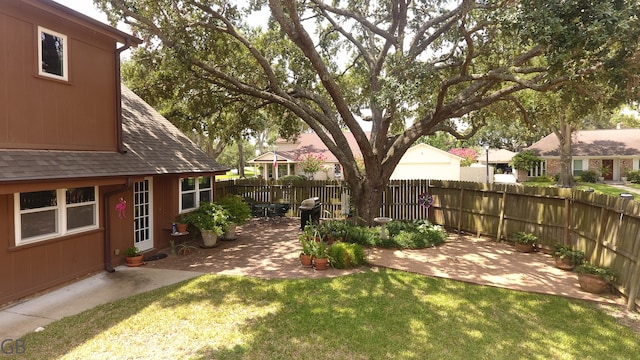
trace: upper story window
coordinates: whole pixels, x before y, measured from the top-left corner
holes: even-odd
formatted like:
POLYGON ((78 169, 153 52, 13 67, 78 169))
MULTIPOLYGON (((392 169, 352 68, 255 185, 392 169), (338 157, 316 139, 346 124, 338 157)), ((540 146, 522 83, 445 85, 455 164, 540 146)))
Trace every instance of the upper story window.
POLYGON ((192 210, 198 207, 201 202, 210 202, 213 200, 212 183, 211 177, 190 177, 180 179, 180 213, 187 211, 192 210))
POLYGON ((97 187, 84 187, 20 193, 14 193, 16 246, 54 238, 70 234, 98 228, 98 214, 97 187))
POLYGON ((38 73, 39 75, 61 80, 68 81, 68 43, 66 35, 38 26, 38 56, 39 60, 38 73))

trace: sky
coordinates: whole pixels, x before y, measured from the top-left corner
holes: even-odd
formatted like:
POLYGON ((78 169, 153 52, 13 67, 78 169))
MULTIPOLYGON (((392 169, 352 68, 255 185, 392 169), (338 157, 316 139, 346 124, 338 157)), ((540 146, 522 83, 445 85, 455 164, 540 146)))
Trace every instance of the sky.
POLYGON ((52 0, 74 10, 98 20, 104 23, 108 23, 106 15, 99 10, 95 7, 92 0, 52 0))

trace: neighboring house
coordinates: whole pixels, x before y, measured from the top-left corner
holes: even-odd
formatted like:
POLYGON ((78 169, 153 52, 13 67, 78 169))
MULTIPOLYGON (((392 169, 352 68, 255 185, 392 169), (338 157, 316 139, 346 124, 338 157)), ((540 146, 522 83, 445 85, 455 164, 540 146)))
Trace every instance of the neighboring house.
MULTIPOLYGON (((336 179, 342 179, 342 167, 337 159, 315 133, 301 133, 294 142, 280 139, 276 143, 276 150, 265 153, 247 162, 259 166, 261 175, 267 178, 278 178, 285 175, 305 175, 300 165, 301 160, 310 154, 321 157, 324 161, 323 169, 313 175, 315 180, 336 179), (274 167, 274 154, 276 158, 274 167)), ((425 144, 416 144, 407 151, 392 174, 391 179, 423 179, 460 180, 460 162, 462 158, 425 144)), ((346 131, 345 135, 356 159, 363 157, 352 134, 346 131)))
MULTIPOLYGON (((302 133, 293 141, 282 139, 276 140, 276 150, 262 154, 247 163, 260 166, 260 173, 263 177, 276 179, 286 175, 305 175, 299 163, 308 155, 319 156, 325 161, 322 170, 312 175, 315 180, 338 179, 342 179, 342 168, 337 159, 315 133, 302 133), (274 154, 276 158, 274 162, 274 154)), ((361 158, 362 156, 354 137, 351 132, 346 132, 345 136, 356 158, 361 158)))
POLYGON ((123 250, 134 245, 149 255, 169 246, 171 224, 179 213, 195 208, 199 202, 213 199, 213 177, 228 170, 217 164, 175 127, 131 91, 120 85, 119 58, 121 51, 140 40, 49 0, 2 0, 0 4, 0 26, 4 33, 0 40, 0 128, 0 272, 3 276, 0 286, 0 305, 101 270, 113 271, 113 266, 124 263, 123 250))
MULTIPOLYGON (((603 174, 605 180, 619 181, 625 175, 627 171, 640 169, 640 129, 608 129, 604 130, 582 130, 572 133, 572 171, 574 176, 578 176, 582 171, 591 170, 600 175, 603 168, 610 169, 603 174)), ((559 140, 554 133, 548 135, 524 150, 532 150, 537 156, 543 160, 539 167, 530 171, 529 176, 548 175, 553 176, 560 173, 560 157, 559 140)))
POLYGON ((391 180, 402 179, 422 179, 445 180, 460 180, 460 162, 465 159, 460 157, 426 144, 421 143, 413 146, 407 150, 394 170, 390 178, 391 180))

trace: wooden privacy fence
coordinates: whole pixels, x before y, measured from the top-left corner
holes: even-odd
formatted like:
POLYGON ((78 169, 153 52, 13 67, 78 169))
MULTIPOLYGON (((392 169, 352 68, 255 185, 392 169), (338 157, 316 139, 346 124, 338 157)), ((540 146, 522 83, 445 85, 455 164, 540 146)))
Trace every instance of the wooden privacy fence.
MULTIPOLYGON (((551 247, 558 242, 585 251, 587 261, 596 265, 611 267, 617 274, 615 283, 619 291, 628 297, 628 308, 634 309, 640 283, 640 202, 625 198, 608 196, 572 189, 529 187, 516 184, 492 184, 468 182, 425 180, 393 180, 381 194, 382 200, 380 215, 399 220, 411 220, 428 218, 432 222, 453 230, 491 237, 499 241, 509 239, 514 232, 523 231, 535 234, 543 247, 551 247), (429 193, 434 201, 428 210, 419 204, 419 195, 429 193)), ((290 216, 299 216, 299 205, 302 200, 311 197, 319 197, 322 204, 322 217, 340 218, 348 214, 350 192, 345 182, 327 181, 306 181, 286 182, 248 179, 216 182, 216 198, 229 194, 236 194, 251 198, 260 203, 285 202, 291 204, 290 216)))

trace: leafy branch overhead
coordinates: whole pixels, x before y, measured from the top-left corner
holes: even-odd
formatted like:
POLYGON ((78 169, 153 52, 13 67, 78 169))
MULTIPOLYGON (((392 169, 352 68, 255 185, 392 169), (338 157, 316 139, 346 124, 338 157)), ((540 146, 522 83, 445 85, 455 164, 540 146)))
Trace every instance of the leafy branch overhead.
MULTIPOLYGON (((574 78, 606 70, 635 51, 637 36, 637 5, 635 1, 595 2, 574 1, 552 2, 537 0, 514 1, 504 0, 443 2, 439 0, 345 1, 255 0, 247 3, 218 0, 95 0, 113 21, 122 20, 147 41, 146 48, 151 51, 164 51, 188 69, 189 79, 198 83, 196 88, 242 100, 243 107, 268 112, 268 124, 280 128, 282 137, 299 130, 300 119, 317 134, 342 165, 344 175, 352 189, 356 207, 363 218, 372 220, 377 196, 407 149, 421 137, 441 130, 460 138, 469 138, 485 124, 484 117, 472 116, 476 111, 514 102, 514 95, 526 89, 537 91, 554 90, 574 78), (343 129, 353 133, 360 154, 353 154, 343 129), (360 125, 365 119, 371 128, 368 132, 360 125), (364 168, 357 165, 356 157, 362 157, 364 168), (261 28, 259 19, 269 19, 261 28)), ((239 119, 221 117, 218 121, 233 122, 239 119)))

